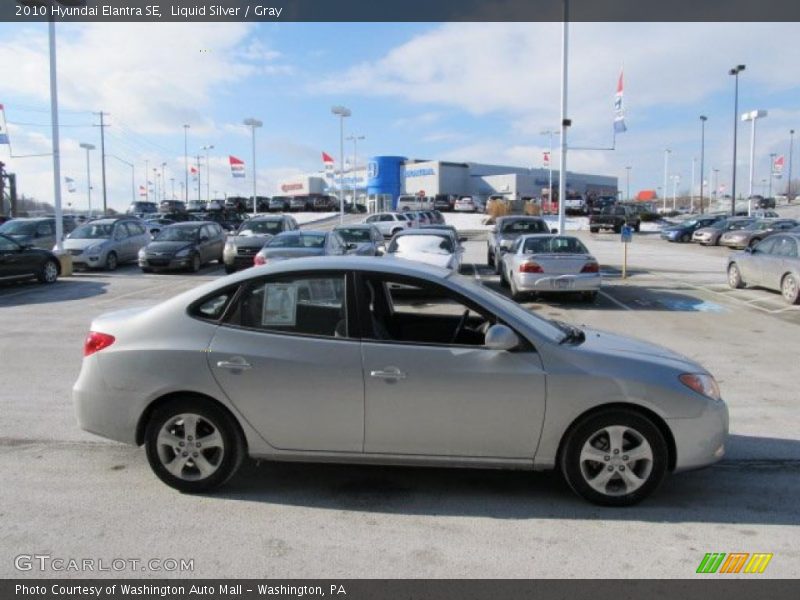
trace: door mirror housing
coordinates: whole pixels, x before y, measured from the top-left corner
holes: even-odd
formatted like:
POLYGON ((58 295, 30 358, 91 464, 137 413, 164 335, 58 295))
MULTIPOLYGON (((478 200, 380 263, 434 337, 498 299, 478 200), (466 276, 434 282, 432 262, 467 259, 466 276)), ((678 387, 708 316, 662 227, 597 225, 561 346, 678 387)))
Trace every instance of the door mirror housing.
POLYGON ((209 237, 204 235, 199 238, 200 243, 205 243, 209 241, 209 237))
POLYGON ((556 234, 558 233, 558 228, 552 228, 549 233, 556 234))
POLYGON ((485 339, 484 346, 490 349, 508 351, 515 349, 520 345, 520 339, 514 331, 506 325, 500 324, 496 324, 489 328, 485 335, 485 339))

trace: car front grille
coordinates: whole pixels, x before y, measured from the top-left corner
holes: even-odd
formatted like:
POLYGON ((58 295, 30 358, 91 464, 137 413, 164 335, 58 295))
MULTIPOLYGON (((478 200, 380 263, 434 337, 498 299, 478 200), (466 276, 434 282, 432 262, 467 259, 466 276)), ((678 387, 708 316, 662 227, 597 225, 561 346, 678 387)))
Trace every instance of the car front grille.
POLYGON ((148 257, 147 260, 148 264, 152 266, 168 266, 170 263, 170 259, 166 258, 154 258, 148 257))
POLYGON ((83 250, 77 249, 71 249, 68 251, 71 256, 80 256, 82 253, 83 255, 83 250))
POLYGON ((260 248, 252 247, 237 248, 237 255, 242 256, 251 257, 259 252, 260 248))

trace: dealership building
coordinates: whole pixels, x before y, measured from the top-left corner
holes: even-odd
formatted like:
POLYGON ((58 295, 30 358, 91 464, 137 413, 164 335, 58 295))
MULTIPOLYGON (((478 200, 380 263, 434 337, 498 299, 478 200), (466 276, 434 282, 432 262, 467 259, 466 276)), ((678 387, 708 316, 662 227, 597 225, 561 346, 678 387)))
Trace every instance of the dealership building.
MULTIPOLYGON (((322 193, 339 194, 340 180, 346 199, 367 205, 373 210, 389 210, 395 208, 398 197, 402 195, 414 195, 432 197, 439 195, 456 196, 472 196, 484 200, 491 196, 501 195, 511 201, 522 201, 547 195, 549 172, 546 168, 527 168, 476 163, 410 159, 399 156, 375 156, 368 160, 367 164, 353 169, 345 168, 344 173, 319 173, 301 176, 279 183, 280 193, 291 196, 322 193)), ((583 194, 592 194, 600 196, 617 196, 618 182, 616 177, 578 173, 567 171, 567 191, 583 194)), ((559 174, 555 169, 552 174, 554 189, 558 189, 559 174)))

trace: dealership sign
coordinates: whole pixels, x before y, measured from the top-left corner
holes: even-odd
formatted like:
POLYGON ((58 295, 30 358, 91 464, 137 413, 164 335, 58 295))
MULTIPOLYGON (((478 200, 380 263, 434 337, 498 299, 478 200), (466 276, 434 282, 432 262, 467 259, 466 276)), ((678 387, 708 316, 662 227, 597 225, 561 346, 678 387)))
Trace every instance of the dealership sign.
POLYGON ((405 177, 408 178, 428 176, 432 176, 436 174, 435 169, 431 168, 420 168, 416 169, 407 169, 405 172, 405 177))
POLYGON ((299 182, 297 183, 286 183, 281 185, 281 190, 286 193, 291 192, 304 191, 305 187, 304 183, 299 182))

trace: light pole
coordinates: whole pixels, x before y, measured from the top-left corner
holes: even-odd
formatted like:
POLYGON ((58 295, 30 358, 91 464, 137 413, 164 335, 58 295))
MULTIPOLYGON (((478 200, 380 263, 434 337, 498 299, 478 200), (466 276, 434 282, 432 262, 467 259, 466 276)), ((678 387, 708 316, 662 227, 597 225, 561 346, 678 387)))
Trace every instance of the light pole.
POLYGON ((625 167, 626 171, 626 197, 627 201, 631 201, 630 188, 630 178, 631 166, 627 166, 625 167))
POLYGON ((772 196, 772 190, 774 167, 774 162, 777 155, 776 153, 770 153, 769 157, 770 157, 769 181, 768 184, 768 197, 771 198, 772 196))
POLYGON ((695 178, 696 164, 697 160, 695 156, 692 159, 691 177, 690 192, 689 197, 690 195, 690 211, 693 212, 694 210, 694 191, 696 186, 695 182, 695 178))
POLYGON ((750 158, 749 181, 748 204, 748 216, 750 216, 752 211, 752 200, 754 179, 755 147, 755 141, 756 121, 760 118, 767 117, 767 110, 755 110, 742 114, 741 118, 743 122, 751 121, 751 137, 750 158))
MULTIPOLYGON (((136 201, 135 190, 135 169, 134 164, 122 159, 115 155, 110 154, 107 156, 114 158, 119 161, 125 164, 131 168, 131 185, 132 199, 132 203, 136 201)), ((88 174, 88 168, 87 171, 88 174)))
POLYGON ((153 181, 154 185, 154 198, 157 203, 159 202, 159 178, 158 167, 153 168, 154 177, 153 181))
POLYGON ((353 142, 353 155, 352 168, 353 190, 353 203, 355 207, 356 202, 357 190, 356 179, 357 157, 357 142, 366 138, 362 135, 358 136, 354 135, 348 136, 346 139, 353 142))
POLYGON ((165 171, 167 162, 161 162, 161 200, 166 200, 166 173, 165 171))
POLYGON ((677 186, 680 179, 680 176, 676 174, 672 176, 673 186, 673 198, 672 196, 673 204, 673 211, 677 210, 676 209, 677 186))
POLYGON ((210 194, 210 167, 209 154, 209 150, 214 149, 214 144, 201 147, 206 153, 206 165, 208 172, 206 176, 207 178, 207 201, 211 201, 210 194))
POLYGON ((701 143, 700 166, 700 214, 704 214, 704 148, 705 126, 707 119, 705 115, 700 115, 701 127, 701 143))
POLYGON ((344 119, 351 116, 351 110, 343 106, 335 106, 331 108, 332 114, 338 116, 340 121, 340 166, 339 189, 340 219, 340 223, 343 223, 344 211, 344 198, 343 181, 344 159, 344 151, 343 147, 344 143, 344 119))
POLYGON ((188 151, 188 130, 191 126, 188 124, 183 124, 184 132, 184 143, 185 173, 184 198, 184 202, 188 202, 188 180, 189 174, 188 151))
POLYGON ((787 202, 791 203, 792 199, 791 193, 792 179, 792 172, 793 150, 793 139, 795 131, 796 130, 792 129, 790 131, 789 158, 788 174, 787 191, 787 202))
POLYGON ((731 195, 731 216, 735 216, 736 212, 735 206, 736 198, 736 180, 737 158, 737 150, 738 112, 738 83, 739 73, 745 70, 745 65, 739 65, 729 70, 729 74, 735 77, 734 112, 733 150, 732 176, 731 195))
POLYGON ((719 178, 718 174, 720 169, 714 168, 712 170, 713 175, 712 180, 712 188, 710 196, 713 194, 714 198, 717 199, 719 194, 718 193, 718 182, 719 178))
POLYGON ((94 145, 89 143, 80 143, 79 146, 86 150, 87 179, 87 195, 88 217, 91 218, 91 183, 90 160, 90 151, 96 148, 94 145))
POLYGON ((567 118, 568 80, 568 47, 569 25, 569 13, 568 0, 563 0, 563 4, 561 74, 561 104, 560 108, 561 128, 559 167, 559 191, 558 214, 558 233, 563 235, 565 231, 565 201, 567 190, 567 129, 571 124, 571 120, 567 118))
POLYGON ((548 166, 548 203, 552 204, 552 184, 553 186, 552 175, 553 171, 552 166, 553 137, 561 132, 550 130, 544 130, 539 134, 549 136, 549 143, 548 166))
POLYGON ((174 200, 176 199, 175 194, 175 179, 173 176, 171 179, 170 177, 171 187, 171 199, 174 200))
POLYGON ((263 125, 262 121, 254 118, 248 118, 243 121, 244 125, 251 128, 252 152, 253 193, 253 215, 258 214, 257 199, 257 182, 256 159, 256 129, 262 127, 263 125))
POLYGON ((669 156, 672 150, 668 149, 665 149, 664 160, 664 181, 663 188, 664 192, 662 200, 662 214, 666 214, 667 211, 666 206, 666 198, 668 191, 667 183, 668 179, 668 172, 669 156))

